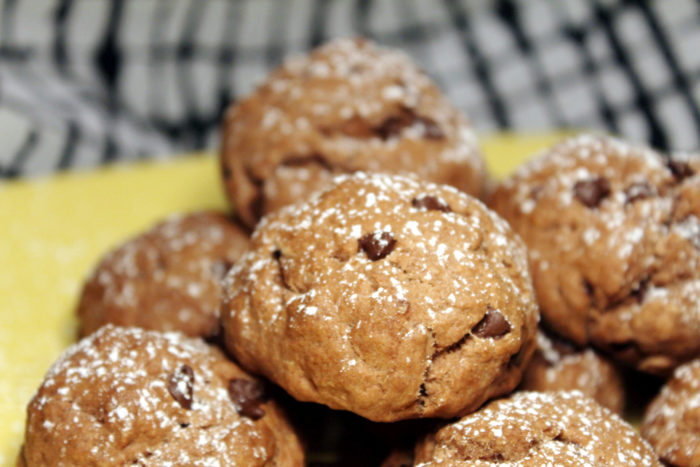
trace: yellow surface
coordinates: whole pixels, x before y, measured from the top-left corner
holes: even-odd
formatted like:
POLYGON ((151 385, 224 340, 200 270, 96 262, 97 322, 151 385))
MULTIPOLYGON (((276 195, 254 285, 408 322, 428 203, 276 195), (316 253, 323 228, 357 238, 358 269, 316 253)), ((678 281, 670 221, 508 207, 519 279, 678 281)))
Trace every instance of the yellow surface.
MULTIPOLYGON (((104 252, 168 214, 210 208, 225 208, 225 202, 219 182, 216 160, 209 155, 182 157, 169 162, 132 164, 107 168, 95 172, 63 174, 46 179, 0 184, 0 466, 13 466, 22 437, 25 407, 49 366, 75 338, 76 325, 73 312, 83 280, 104 252)), ((532 154, 560 139, 560 135, 519 136, 502 134, 484 138, 483 147, 493 175, 503 176, 532 154)))

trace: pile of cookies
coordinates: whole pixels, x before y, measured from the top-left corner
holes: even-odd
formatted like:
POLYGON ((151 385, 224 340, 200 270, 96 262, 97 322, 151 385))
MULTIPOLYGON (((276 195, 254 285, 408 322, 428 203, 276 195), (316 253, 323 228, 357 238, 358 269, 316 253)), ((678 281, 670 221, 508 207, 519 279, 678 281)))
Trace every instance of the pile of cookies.
POLYGON ((348 419, 382 441, 383 465, 540 465, 700 466, 700 174, 700 158, 682 154, 670 157, 605 136, 583 135, 562 142, 499 183, 489 180, 470 122, 446 100, 432 81, 403 54, 357 39, 334 41, 303 57, 287 61, 250 95, 232 106, 226 115, 220 161, 224 186, 236 217, 208 212, 172 217, 106 255, 87 280, 78 309, 82 339, 55 362, 28 407, 25 440, 17 465, 145 465, 232 466, 369 465, 366 457, 321 459, 310 434, 336 429, 348 419), (619 416, 638 388, 626 384, 639 373, 669 380, 647 408, 640 434, 619 416))

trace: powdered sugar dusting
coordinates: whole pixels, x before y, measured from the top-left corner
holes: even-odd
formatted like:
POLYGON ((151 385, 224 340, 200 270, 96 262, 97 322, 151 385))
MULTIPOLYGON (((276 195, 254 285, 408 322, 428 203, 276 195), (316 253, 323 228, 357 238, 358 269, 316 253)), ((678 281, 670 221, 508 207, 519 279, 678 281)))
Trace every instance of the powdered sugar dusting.
POLYGON ((700 424, 700 359, 696 359, 677 368, 658 396, 653 400, 646 411, 642 425, 642 434, 654 447, 663 459, 673 465, 696 465, 700 459, 700 432, 698 428, 700 424))
POLYGON ((337 39, 316 49, 311 54, 290 59, 268 77, 264 84, 247 98, 234 105, 227 114, 223 155, 232 172, 240 172, 239 180, 250 179, 245 185, 230 183, 229 187, 244 216, 252 216, 249 205, 252 191, 259 191, 270 205, 282 206, 327 185, 328 176, 360 170, 375 172, 415 173, 428 180, 455 183, 466 192, 478 194, 482 191, 485 168, 474 132, 468 120, 448 101, 425 73, 405 53, 380 47, 369 41, 357 39, 337 39), (464 174, 460 180, 453 175, 456 169, 464 174))
POLYGON ((228 378, 246 376, 219 353, 199 340, 189 339, 177 333, 164 334, 132 328, 118 328, 107 325, 66 351, 47 373, 45 380, 30 404, 26 452, 31 455, 33 449, 52 449, 53 465, 68 465, 76 462, 75 455, 83 442, 97 446, 79 463, 116 465, 139 464, 210 466, 215 465, 235 465, 248 456, 261 466, 276 456, 260 438, 262 433, 256 423, 236 412, 226 389, 228 378), (188 390, 183 379, 175 379, 169 392, 168 385, 170 378, 184 364, 193 370, 193 401, 188 410, 172 394, 172 390, 183 394, 188 390), (33 446, 43 441, 43 448, 33 446))
POLYGON ((218 306, 220 299, 220 282, 227 269, 247 247, 248 241, 245 234, 221 213, 201 212, 187 215, 174 215, 148 231, 134 238, 106 255, 88 280, 79 312, 89 332, 106 321, 164 329, 181 329, 185 332, 207 334, 218 315, 218 306), (95 322, 95 316, 105 321, 95 322))
POLYGON ((659 465, 651 448, 631 427, 618 417, 578 392, 574 391, 550 393, 524 392, 517 393, 506 399, 493 402, 475 413, 441 429, 425 441, 427 447, 418 450, 417 466, 425 467, 436 465, 466 465, 483 466, 498 465, 521 466, 550 465, 577 465, 598 466, 602 465, 653 466, 659 465))
MULTIPOLYGON (((529 247, 536 285, 542 298, 543 316, 556 331, 581 344, 590 338, 596 343, 605 346, 610 343, 633 342, 641 350, 633 363, 645 371, 660 372, 673 366, 679 356, 665 354, 666 360, 657 357, 662 346, 646 330, 656 315, 649 306, 661 309, 660 299, 651 300, 657 290, 666 289, 670 295, 665 300, 679 306, 673 314, 673 324, 665 327, 678 329, 677 337, 687 341, 688 348, 677 353, 700 351, 696 343, 700 338, 700 314, 693 300, 695 294, 690 284, 700 279, 700 223, 697 216, 697 188, 700 183, 700 158, 669 159, 649 148, 630 144, 619 139, 600 135, 583 134, 566 140, 523 166, 499 187, 492 199, 494 208, 506 216, 515 230, 522 233, 529 247)), ((665 334, 661 339, 666 341, 674 339, 665 334)))
MULTIPOLYGON (((252 237, 252 248, 231 271, 225 283, 224 328, 236 330, 227 336, 238 358, 251 358, 271 378, 296 395, 284 381, 313 380, 317 388, 323 379, 337 371, 354 384, 368 372, 406 379, 409 371, 414 393, 407 391, 411 398, 420 399, 420 383, 430 374, 433 357, 452 345, 483 347, 495 355, 499 345, 511 345, 513 354, 524 345, 522 329, 533 327, 537 315, 524 247, 505 222, 478 201, 450 187, 420 181, 413 177, 359 173, 337 176, 333 185, 310 200, 264 217, 252 237), (496 344, 492 338, 462 339, 481 321, 488 309, 499 310, 511 331, 496 344), (381 363, 372 353, 376 344, 387 338, 405 350, 408 364, 390 359, 385 364, 400 365, 394 372, 373 367, 381 363), (309 349, 293 345, 293 337, 312 335, 326 351, 339 356, 324 362, 323 371, 306 363, 311 357, 302 354, 309 349), (429 195, 442 200, 450 209, 435 201, 434 206, 413 201, 429 195), (277 355, 285 355, 285 372, 272 364, 277 355), (388 337, 389 328, 376 323, 395 323, 395 332, 388 337), (447 335, 443 329, 461 329, 460 335, 447 335)), ((303 388, 303 397, 311 398, 310 384, 303 388)))

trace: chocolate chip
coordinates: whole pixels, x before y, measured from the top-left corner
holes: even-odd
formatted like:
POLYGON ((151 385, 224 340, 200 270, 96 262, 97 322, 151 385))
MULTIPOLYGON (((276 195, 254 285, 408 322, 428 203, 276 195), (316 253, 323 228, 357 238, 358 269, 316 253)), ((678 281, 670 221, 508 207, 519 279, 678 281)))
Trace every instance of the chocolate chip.
POLYGON ((608 180, 604 178, 599 177, 590 180, 580 181, 574 185, 574 193, 576 197, 581 203, 590 208, 594 208, 598 206, 602 200, 610 195, 610 184, 608 180))
POLYGON ((690 165, 685 162, 669 157, 667 161, 667 165, 669 169, 677 180, 680 181, 693 175, 694 173, 690 165))
POLYGON ((359 246, 373 262, 385 257, 391 253, 395 247, 396 243, 396 240, 391 232, 380 231, 376 231, 365 235, 358 240, 359 246))
POLYGON ((481 338, 498 338, 504 335, 510 331, 511 327, 507 320, 503 316, 501 312, 495 309, 488 308, 486 314, 482 319, 472 330, 472 334, 473 334, 481 338))
POLYGON ((435 121, 429 118, 428 117, 416 117, 416 121, 420 123, 423 127, 424 131, 424 138, 432 140, 440 140, 445 138, 445 136, 441 129, 435 121))
POLYGON ((444 212, 450 212, 451 210, 450 206, 441 198, 430 195, 420 195, 412 200, 413 207, 426 209, 427 210, 436 210, 444 212))
POLYGON ((189 410, 192 407, 193 399, 194 373, 191 367, 185 364, 178 367, 173 374, 170 375, 168 382, 168 389, 171 395, 179 404, 182 407, 189 410))
POLYGON ((264 416, 265 412, 261 406, 267 399, 263 386, 258 382, 246 379, 233 379, 229 381, 228 389, 229 395, 238 413, 253 420, 257 420, 264 416))
POLYGON ((638 200, 647 198, 651 197, 655 195, 655 188, 645 181, 634 183, 627 187, 624 192, 626 196, 627 202, 633 202, 638 200))
POLYGON ((281 250, 277 249, 275 249, 272 254, 274 260, 275 259, 277 261, 281 258, 282 254, 281 250))

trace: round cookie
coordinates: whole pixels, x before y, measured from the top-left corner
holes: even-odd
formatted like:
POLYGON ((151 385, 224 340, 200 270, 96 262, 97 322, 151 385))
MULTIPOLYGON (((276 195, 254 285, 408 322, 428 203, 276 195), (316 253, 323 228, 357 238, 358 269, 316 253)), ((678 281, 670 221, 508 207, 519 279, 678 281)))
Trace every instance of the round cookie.
POLYGON ((329 184, 334 175, 359 171, 402 173, 414 173, 431 182, 450 184, 476 197, 482 193, 486 172, 476 138, 469 122, 442 94, 435 84, 404 53, 379 47, 369 41, 360 39, 341 39, 329 43, 313 51, 310 55, 289 60, 278 69, 254 92, 231 107, 225 117, 221 155, 222 174, 228 198, 243 221, 252 228, 262 215, 307 197, 313 192, 329 184))
POLYGON ((519 383, 524 367, 534 349, 538 310, 534 300, 524 246, 507 224, 479 201, 455 189, 396 175, 357 173, 336 178, 334 184, 307 203, 291 206, 264 217, 253 234, 251 248, 226 276, 222 314, 225 345, 245 368, 268 376, 298 400, 318 402, 335 409, 349 410, 376 422, 425 417, 451 417, 474 410, 489 398, 508 392, 519 383))
POLYGON ((642 436, 648 440, 662 460, 670 465, 681 467, 700 466, 700 358, 676 368, 673 376, 662 389, 660 393, 647 408, 641 427, 642 436))
POLYGON ((590 342, 618 359, 649 373, 666 374, 679 364, 700 355, 700 158, 681 155, 668 159, 651 150, 605 136, 582 135, 565 141, 542 156, 527 163, 500 186, 492 196, 490 205, 506 219, 529 247, 533 278, 544 321, 555 331, 582 346, 590 342))
POLYGON ((299 441, 283 414, 275 403, 266 399, 262 384, 228 361, 221 351, 197 339, 187 338, 178 333, 166 333, 107 325, 65 352, 49 371, 40 387, 28 406, 24 445, 20 457, 20 465, 185 465, 196 466, 229 465, 264 466, 270 465, 303 466, 303 454, 299 441))
POLYGON ((81 323, 80 334, 84 337, 107 323, 165 331, 177 330, 191 336, 209 337, 218 332, 218 309, 221 298, 221 280, 232 264, 238 259, 248 246, 248 236, 225 215, 214 212, 201 212, 182 216, 174 216, 127 242, 104 257, 85 284, 77 311, 81 323))
POLYGON ((624 421, 578 391, 545 393, 535 392, 519 392, 505 399, 493 401, 478 411, 446 426, 429 435, 415 446, 415 465, 423 467, 439 465, 462 466, 515 466, 530 467, 553 466, 570 467, 591 466, 609 466, 644 467, 661 465, 650 446, 624 421))
POLYGON ((541 329, 537 338, 537 348, 529 364, 526 369, 520 386, 523 390, 538 391, 578 390, 584 395, 591 398, 614 413, 621 414, 625 405, 625 390, 622 376, 614 365, 590 348, 582 349, 577 349, 569 343, 559 338, 547 336, 541 329))

